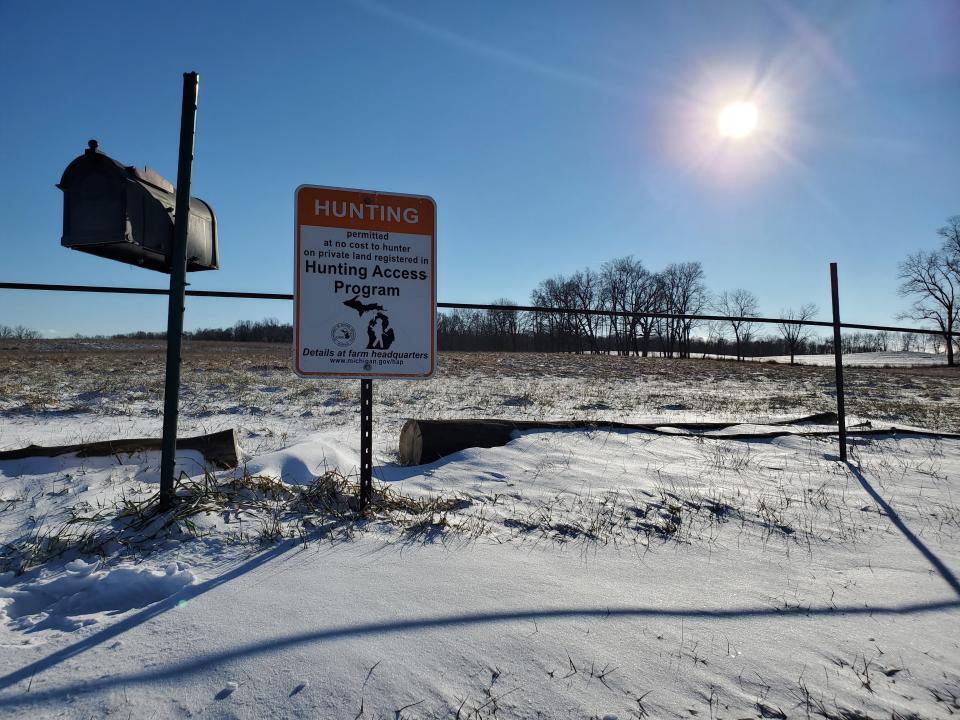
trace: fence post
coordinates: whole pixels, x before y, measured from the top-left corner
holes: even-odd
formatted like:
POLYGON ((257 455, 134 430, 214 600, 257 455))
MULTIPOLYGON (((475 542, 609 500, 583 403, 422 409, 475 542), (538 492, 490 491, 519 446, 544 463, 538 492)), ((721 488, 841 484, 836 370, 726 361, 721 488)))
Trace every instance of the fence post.
POLYGON ((174 244, 171 262, 168 313, 166 365, 159 505, 161 510, 169 508, 174 500, 174 481, 173 474, 175 462, 180 381, 183 318, 185 307, 187 230, 189 221, 189 207, 198 87, 199 78, 196 72, 184 73, 175 210, 174 244))
POLYGON ((361 394, 360 398, 361 408, 360 428, 361 432, 360 479, 360 493, 359 502, 361 510, 365 510, 370 504, 372 497, 372 437, 373 391, 372 379, 361 379, 361 394))
POLYGON ((831 262, 830 267, 832 302, 836 384, 837 392, 837 408, 839 439, 839 453, 841 461, 847 462, 844 390, 840 318, 838 291, 837 262, 831 262))

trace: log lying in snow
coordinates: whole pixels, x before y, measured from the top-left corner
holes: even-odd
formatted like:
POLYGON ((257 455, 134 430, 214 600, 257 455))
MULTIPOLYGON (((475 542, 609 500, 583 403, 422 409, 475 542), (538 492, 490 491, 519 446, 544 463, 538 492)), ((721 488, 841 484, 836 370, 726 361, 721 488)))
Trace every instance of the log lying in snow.
POLYGON ((399 442, 399 453, 400 463, 404 465, 416 465, 431 462, 461 450, 473 447, 490 448, 504 445, 511 440, 514 432, 519 429, 522 423, 502 420, 423 420, 409 419, 404 424, 401 430, 399 442))
MULTIPOLYGON (((659 428, 670 428, 705 431, 722 429, 742 424, 729 422, 685 423, 654 423, 636 424, 611 421, 533 421, 492 419, 426 420, 408 419, 401 429, 399 444, 400 463, 406 465, 415 465, 432 462, 453 453, 472 447, 488 448, 502 446, 509 442, 516 431, 535 429, 621 429, 654 431, 659 428)), ((831 411, 795 419, 762 423, 768 425, 824 424, 837 424, 837 415, 831 411)))
MULTIPOLYGON (((51 457, 71 453, 77 453, 79 457, 104 456, 161 449, 162 439, 140 438, 138 439, 120 439, 61 446, 46 447, 33 445, 20 449, 0 452, 0 460, 22 459, 32 457, 51 457)), ((207 462, 218 468, 229 469, 236 467, 238 463, 237 438, 234 429, 229 429, 220 432, 187 438, 178 438, 176 445, 177 450, 194 450, 203 454, 207 462)))

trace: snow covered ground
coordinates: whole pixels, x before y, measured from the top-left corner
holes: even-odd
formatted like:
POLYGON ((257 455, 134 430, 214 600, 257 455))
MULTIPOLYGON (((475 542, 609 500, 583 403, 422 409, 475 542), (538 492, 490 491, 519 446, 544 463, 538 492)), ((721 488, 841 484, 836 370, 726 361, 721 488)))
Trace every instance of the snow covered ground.
MULTIPOLYGON (((767 420, 832 409, 830 369, 719 362, 520 355, 443 355, 439 377, 426 383, 375 382, 378 498, 371 516, 358 520, 350 508, 358 457, 357 382, 307 381, 291 377, 283 348, 197 344, 186 351, 182 434, 237 427, 246 460, 236 471, 204 472, 202 456, 186 451, 178 457, 184 503, 173 520, 149 514, 148 501, 157 488, 158 452, 102 458, 61 457, 0 461, 0 614, 0 717, 621 718, 937 718, 960 714, 960 439, 890 434, 851 437, 850 465, 838 462, 835 439, 803 434, 828 428, 797 425, 787 437, 730 440, 729 432, 528 431, 501 448, 467 450, 429 465, 405 468, 395 464, 398 428, 405 417, 497 417, 642 421, 718 420, 746 423, 758 434, 767 420)), ((158 434, 163 357, 156 345, 89 346, 49 343, 28 350, 0 350, 0 449, 158 434)), ((960 430, 956 376, 946 369, 852 371, 852 422, 960 430)))
MULTIPOLYGON (((881 352, 870 352, 850 353, 843 355, 843 362, 844 366, 861 367, 883 367, 887 368, 937 366, 946 365, 946 353, 917 352, 913 351, 895 351, 881 352)), ((819 354, 817 355, 798 355, 793 359, 800 364, 834 367, 835 359, 832 354, 819 354)), ((790 363, 790 355, 757 358, 749 358, 753 361, 767 362, 790 363)))

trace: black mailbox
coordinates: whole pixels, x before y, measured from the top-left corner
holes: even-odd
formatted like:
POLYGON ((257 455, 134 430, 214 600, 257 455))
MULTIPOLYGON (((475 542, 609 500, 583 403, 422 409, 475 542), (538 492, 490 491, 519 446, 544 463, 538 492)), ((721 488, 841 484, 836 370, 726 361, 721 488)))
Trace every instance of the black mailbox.
MULTIPOLYGON (((175 189, 169 182, 152 170, 122 165, 98 150, 96 141, 91 141, 87 150, 68 165, 57 187, 64 192, 63 236, 61 242, 63 246, 142 267, 169 273, 173 255, 175 207, 175 189)), ((202 200, 191 196, 186 253, 188 271, 215 270, 219 267, 216 219, 212 208, 202 200)))

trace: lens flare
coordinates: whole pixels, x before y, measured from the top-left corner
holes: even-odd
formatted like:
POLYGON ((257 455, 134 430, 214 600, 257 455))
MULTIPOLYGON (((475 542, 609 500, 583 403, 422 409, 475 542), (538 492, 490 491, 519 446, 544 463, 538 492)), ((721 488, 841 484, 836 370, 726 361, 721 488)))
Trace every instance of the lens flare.
POLYGON ((718 117, 717 125, 720 136, 736 139, 743 138, 753 132, 757 124, 757 109, 753 103, 740 101, 732 103, 723 108, 718 117))

